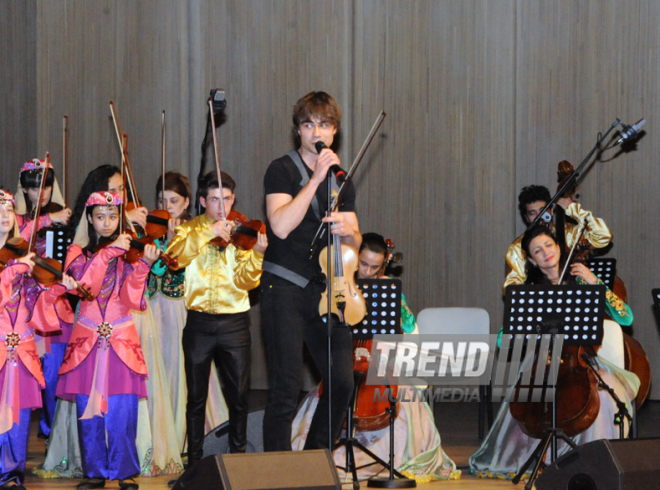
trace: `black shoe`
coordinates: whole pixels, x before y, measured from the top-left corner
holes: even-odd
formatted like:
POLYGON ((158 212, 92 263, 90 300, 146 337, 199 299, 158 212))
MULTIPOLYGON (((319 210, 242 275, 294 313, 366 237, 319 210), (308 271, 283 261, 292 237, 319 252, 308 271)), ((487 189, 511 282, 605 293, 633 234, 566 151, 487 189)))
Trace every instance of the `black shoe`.
POLYGON ((127 478, 129 479, 119 480, 119 484, 120 490, 139 490, 139 485, 131 478, 127 478))
POLYGON ((16 484, 6 483, 2 485, 0 485, 0 490, 26 490, 26 487, 21 484, 16 484))
POLYGON ((178 483, 178 479, 175 479, 168 481, 168 485, 167 483, 168 488, 172 488, 178 483))
POLYGON ((105 487, 105 478, 96 477, 94 478, 88 478, 79 483, 76 487, 77 490, 83 490, 103 488, 105 487))

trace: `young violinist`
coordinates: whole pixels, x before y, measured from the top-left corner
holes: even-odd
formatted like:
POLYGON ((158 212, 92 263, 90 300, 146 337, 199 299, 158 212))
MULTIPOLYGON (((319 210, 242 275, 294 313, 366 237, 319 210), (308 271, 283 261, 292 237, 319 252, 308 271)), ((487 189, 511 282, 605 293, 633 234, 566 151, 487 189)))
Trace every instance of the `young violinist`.
MULTIPOLYGON (((564 211, 566 216, 581 224, 587 218, 587 226, 583 237, 595 248, 604 248, 612 241, 612 234, 603 220, 595 217, 592 213, 582 208, 580 204, 569 197, 564 196, 555 201, 564 211)), ((523 223, 527 226, 533 222, 541 211, 551 199, 550 192, 545 186, 531 185, 522 189, 518 197, 518 207, 523 223)), ((522 234, 509 246, 506 255, 507 275, 503 285, 504 293, 507 286, 517 284, 524 284, 526 279, 525 269, 526 259, 521 246, 522 234)), ((578 234, 579 226, 566 221, 565 228, 566 246, 571 248, 578 234)), ((548 225, 551 230, 555 230, 555 226, 552 220, 554 213, 554 207, 551 207, 539 223, 548 225)))
MULTIPOLYGON (((519 424, 511 415, 508 402, 503 402, 491 430, 480 447, 469 459, 471 471, 483 477, 511 478, 516 474, 535 448, 537 439, 532 439, 524 433, 519 424)), ((631 407, 640 385, 639 378, 634 374, 624 369, 623 356, 623 341, 620 325, 626 326, 632 323, 633 318, 630 307, 607 288, 606 299, 606 312, 613 321, 605 320, 603 344, 595 357, 597 368, 601 376, 627 406, 631 407)), ((538 225, 527 231, 520 242, 527 259, 525 280, 527 284, 557 284, 564 266, 559 245, 552 232, 545 225, 538 225)), ((590 427, 573 438, 573 442, 578 445, 597 439, 619 439, 619 426, 614 424, 615 417, 618 407, 607 391, 599 389, 600 407, 597 417, 590 427)), ((566 272, 563 284, 603 284, 583 263, 572 263, 566 272)), ((571 448, 560 440, 558 455, 562 455, 571 448)), ((628 432, 628 424, 624 418, 624 430, 628 432)))
MULTIPOLYGON (((388 252, 387 244, 382 235, 371 232, 362 235, 362 242, 359 249, 358 268, 357 277, 361 279, 375 279, 385 277, 386 259, 388 252)), ((418 333, 418 330, 414 315, 408 306, 404 296, 402 295, 401 315, 402 323, 402 329, 404 333, 418 333)))
MULTIPOLYGON (((93 192, 108 191, 122 196, 124 191, 124 184, 121 177, 121 171, 118 167, 111 165, 101 165, 89 173, 86 178, 76 199, 70 222, 74 224, 87 223, 81 219, 86 209, 86 203, 89 197, 93 192)), ((148 211, 144 206, 137 207, 125 212, 129 221, 144 228, 146 227, 148 211)), ((87 243, 87 226, 78 227, 74 243, 87 243)))
MULTIPOLYGON (((67 225, 72 211, 64 206, 64 201, 52 165, 46 161, 35 159, 23 164, 19 177, 19 188, 17 194, 17 217, 22 237, 29 241, 34 224, 34 217, 40 194, 44 167, 48 168, 41 200, 41 208, 38 223, 38 231, 56 224, 67 225)), ((40 418, 38 437, 45 439, 49 439, 56 406, 55 392, 58 380, 58 373, 73 327, 74 313, 65 295, 57 298, 55 308, 58 318, 58 330, 51 332, 52 328, 36 326, 35 337, 42 364, 46 387, 43 391, 43 407, 40 418), (50 332, 47 336, 44 332, 50 332)), ((46 254, 46 237, 38 233, 34 246, 37 254, 43 258, 46 254)))
POLYGON ((182 338, 187 388, 186 418, 188 435, 188 465, 194 465, 203 455, 205 416, 211 366, 215 363, 219 376, 224 382, 224 393, 229 412, 229 448, 232 453, 245 452, 247 443, 247 393, 249 382, 251 358, 251 342, 248 311, 250 307, 248 291, 258 287, 262 271, 263 254, 268 244, 266 235, 259 233, 256 245, 250 250, 241 250, 231 243, 224 247, 211 243, 216 237, 230 243, 230 235, 234 222, 222 220, 222 213, 229 214, 235 201, 235 181, 222 171, 220 183, 216 171, 205 176, 199 190, 199 201, 205 213, 177 226, 175 235, 167 249, 167 253, 178 258, 178 268, 186 268, 184 283, 184 298, 188 312, 182 338))
MULTIPOLYGON (((43 160, 35 159, 22 164, 19 176, 19 186, 16 196, 16 217, 19 229, 22 233, 29 222, 33 220, 40 193, 40 189, 42 182, 43 170, 47 165, 48 169, 43 193, 41 200, 42 211, 39 219, 38 230, 56 224, 67 225, 73 212, 66 207, 57 182, 52 164, 43 160)), ((38 253, 43 256, 45 249, 45 240, 39 240, 35 245, 38 253)))
MULTIPOLYGON (((175 429, 180 452, 183 452, 186 438, 186 403, 187 395, 183 353, 181 339, 187 316, 184 295, 185 268, 174 270, 157 261, 153 266, 149 286, 149 297, 159 334, 166 378, 165 384, 170 393, 175 429)), ((188 178, 177 172, 170 171, 165 173, 164 194, 162 176, 158 180, 156 187, 156 200, 159 209, 166 209, 170 214, 169 230, 166 236, 157 240, 157 244, 162 250, 166 249, 176 234, 175 227, 191 219, 189 211, 191 191, 188 178)), ((216 370, 211 370, 209 385, 209 394, 206 409, 207 416, 205 434, 228 420, 227 408, 222 393, 216 370)))
MULTIPOLYGON (((331 222, 331 233, 337 235, 344 242, 358 249, 361 239, 355 208, 355 188, 350 184, 337 211, 326 217, 327 199, 326 177, 332 166, 341 164, 339 158, 332 148, 340 128, 341 110, 335 99, 325 92, 311 92, 297 101, 293 109, 293 131, 297 146, 296 150, 271 162, 264 177, 269 247, 266 252, 261 289, 261 312, 262 328, 266 343, 269 383, 268 400, 264 418, 264 448, 268 451, 291 450, 291 426, 302 383, 303 361, 303 345, 307 347, 323 379, 324 385, 328 387, 327 328, 319 313, 319 304, 323 288, 318 253, 310 259, 310 245, 321 222, 331 222), (321 141, 327 146, 319 153, 314 146, 321 141)), ((338 436, 353 388, 351 333, 349 329, 335 321, 331 339, 332 353, 332 407, 329 406, 328 390, 324 390, 307 438, 305 449, 327 448, 338 436), (328 433, 328 411, 332 414, 332 431, 328 433)))
MULTIPOLYGON (((35 267, 33 251, 24 256, 6 260, 0 273, 0 346, 0 488, 25 489, 23 485, 31 409, 42 407, 41 390, 45 385, 34 336, 34 327, 50 330, 59 328, 56 314, 53 307, 55 300, 69 289, 75 289, 75 282, 65 275, 61 284, 55 284, 46 290, 28 275, 35 267)), ((15 200, 9 192, 0 189, 0 247, 4 247, 8 240, 18 234, 14 210, 15 200)))
POLYGON ((131 310, 142 311, 146 309, 145 291, 150 268, 160 254, 155 245, 145 245, 143 257, 133 264, 126 263, 122 256, 130 247, 130 234, 118 234, 123 199, 117 194, 106 191, 92 193, 87 200, 85 218, 89 240, 85 247, 73 243, 68 250, 66 268, 71 275, 89 286, 95 299, 91 301, 81 300, 75 325, 60 371, 57 397, 76 401, 79 441, 85 478, 77 489, 103 488, 107 479, 118 479, 121 490, 138 489, 132 477, 140 473, 140 464, 136 447, 138 400, 147 396, 145 380, 148 374, 138 335, 132 319, 131 310), (97 250, 101 240, 111 243, 97 250))

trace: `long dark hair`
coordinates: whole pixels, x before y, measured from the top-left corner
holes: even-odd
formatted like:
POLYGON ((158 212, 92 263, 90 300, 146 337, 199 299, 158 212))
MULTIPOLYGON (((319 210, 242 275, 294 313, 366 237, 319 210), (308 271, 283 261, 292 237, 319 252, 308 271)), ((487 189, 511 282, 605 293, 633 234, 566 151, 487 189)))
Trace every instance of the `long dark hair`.
MULTIPOLYGON (((538 225, 525 232, 521 242, 521 246, 527 257, 526 266, 526 284, 551 284, 551 282, 539 267, 532 264, 529 259, 531 255, 529 248, 532 240, 539 236, 544 235, 552 239, 555 244, 558 243, 556 238, 547 226, 543 225, 538 225)), ((565 263, 565 256, 561 253, 559 264, 559 271, 563 270, 565 263)), ((567 273, 564 282, 569 283, 575 283, 575 277, 567 273)))
MULTIPOLYGON (((24 198, 26 206, 26 214, 31 215, 34 206, 27 193, 28 189, 33 188, 38 188, 41 186, 41 182, 43 171, 42 169, 35 169, 33 170, 27 170, 20 173, 19 178, 21 186, 23 189, 24 198)), ((53 187, 55 179, 54 170, 49 168, 46 177, 45 188, 49 187, 53 187)), ((52 193, 51 198, 52 200, 52 193)))
POLYGON ((84 182, 76 199, 75 204, 71 218, 69 222, 75 227, 80 221, 85 211, 85 204, 90 195, 94 192, 107 191, 109 180, 116 174, 121 174, 121 170, 117 167, 112 165, 102 165, 91 171, 84 182))

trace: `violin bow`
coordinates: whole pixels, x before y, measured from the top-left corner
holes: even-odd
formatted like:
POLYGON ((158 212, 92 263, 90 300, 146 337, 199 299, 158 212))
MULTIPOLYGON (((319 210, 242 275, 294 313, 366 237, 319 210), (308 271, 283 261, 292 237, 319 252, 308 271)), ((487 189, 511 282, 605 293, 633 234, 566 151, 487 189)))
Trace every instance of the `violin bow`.
MULTIPOLYGON (((341 185, 337 194, 332 200, 331 209, 327 211, 326 217, 336 210, 341 198, 348 188, 350 182, 362 159, 386 116, 385 112, 381 111, 373 125, 354 161, 344 181, 341 185)), ((310 260, 314 255, 320 241, 324 238, 326 226, 323 221, 319 226, 310 246, 310 260)))
POLYGON ((208 102, 210 113, 214 150, 218 183, 220 190, 220 196, 222 203, 220 207, 221 212, 220 214, 221 220, 226 221, 226 213, 225 215, 222 181, 220 164, 219 151, 216 130, 215 119, 213 111, 213 102, 211 97, 209 97, 208 102))
POLYGON ((558 284, 561 285, 566 272, 570 264, 575 250, 582 239, 586 230, 587 225, 588 221, 588 218, 585 218, 583 222, 581 223, 579 231, 575 241, 572 247, 561 274, 558 284))
MULTIPOLYGON (((38 229, 38 221, 40 216, 41 208, 41 203, 48 171, 48 166, 50 162, 50 155, 47 151, 46 155, 44 168, 43 166, 42 171, 42 175, 41 182, 39 187, 39 191, 38 200, 35 210, 32 230, 30 238, 28 251, 32 250, 32 248, 36 241, 36 237, 38 229)), ((38 162, 40 163, 37 158, 34 163, 38 162)))
POLYGON ((165 211, 165 198, 164 194, 165 190, 165 167, 166 169, 165 160, 165 142, 166 136, 165 111, 163 109, 161 119, 161 182, 161 208, 165 211))
POLYGON ((127 143, 128 135, 122 132, 118 117, 118 113, 114 102, 110 99, 109 103, 115 131, 119 146, 122 161, 122 165, 126 164, 127 174, 130 180, 124 180, 125 175, 122 173, 122 183, 131 185, 130 186, 131 195, 136 206, 139 207, 139 202, 132 178, 132 174, 130 171, 130 166, 128 162, 127 143))
POLYGON ((64 114, 63 119, 63 170, 61 191, 63 195, 65 203, 65 208, 69 208, 68 196, 67 192, 68 188, 68 173, 67 169, 68 165, 68 141, 69 137, 68 128, 68 116, 64 114))

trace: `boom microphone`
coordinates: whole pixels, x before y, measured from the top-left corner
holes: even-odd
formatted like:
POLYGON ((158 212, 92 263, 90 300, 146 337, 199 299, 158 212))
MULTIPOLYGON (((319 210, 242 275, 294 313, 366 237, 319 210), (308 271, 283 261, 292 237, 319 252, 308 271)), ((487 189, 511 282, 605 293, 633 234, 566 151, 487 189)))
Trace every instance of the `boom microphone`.
POLYGON ((636 123, 632 126, 626 125, 627 124, 622 124, 621 136, 614 146, 617 146, 627 140, 636 138, 639 130, 646 122, 644 118, 642 118, 636 123))

